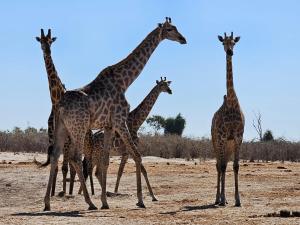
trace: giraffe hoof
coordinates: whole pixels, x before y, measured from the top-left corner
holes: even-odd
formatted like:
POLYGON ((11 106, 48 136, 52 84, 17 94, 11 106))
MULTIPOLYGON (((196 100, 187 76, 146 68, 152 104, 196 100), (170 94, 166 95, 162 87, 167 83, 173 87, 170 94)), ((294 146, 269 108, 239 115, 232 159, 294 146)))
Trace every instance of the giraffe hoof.
POLYGON ((236 202, 235 205, 235 207, 241 207, 241 203, 240 202, 236 202))
POLYGON ((146 208, 143 202, 138 202, 136 205, 140 208, 146 208))
POLYGON ((221 202, 220 201, 219 206, 226 206, 226 203, 225 202, 221 202))
POLYGON ((152 199, 153 202, 158 201, 156 197, 153 196, 152 199))
POLYGON ((88 210, 97 210, 98 208, 94 205, 93 204, 89 206, 88 210))
POLYGON ((64 197, 65 196, 65 192, 63 191, 62 191, 58 193, 58 197, 64 197))
POLYGON ((50 211, 50 206, 45 206, 43 210, 44 211, 50 211))
POLYGON ((107 205, 102 205, 101 209, 109 209, 109 206, 107 205))

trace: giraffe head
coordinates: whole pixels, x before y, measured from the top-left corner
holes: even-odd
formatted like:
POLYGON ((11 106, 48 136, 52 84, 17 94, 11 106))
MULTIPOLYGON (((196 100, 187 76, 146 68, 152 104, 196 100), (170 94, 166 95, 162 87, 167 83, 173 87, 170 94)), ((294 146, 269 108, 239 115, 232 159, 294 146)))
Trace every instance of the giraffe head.
POLYGON ((163 80, 162 76, 160 81, 156 80, 157 86, 159 88, 160 92, 167 92, 168 94, 172 94, 172 91, 169 86, 171 83, 171 81, 167 81, 165 76, 163 80))
POLYGON ((220 36, 218 36, 219 41, 223 43, 224 49, 227 55, 232 56, 233 54, 233 50, 235 43, 237 43, 240 39, 240 37, 238 36, 234 38, 233 36, 233 32, 232 31, 230 36, 225 35, 227 34, 225 33, 224 32, 224 37, 220 36))
POLYGON ((48 29, 48 33, 45 37, 44 31, 45 30, 41 29, 41 37, 36 37, 36 40, 41 43, 41 47, 44 53, 44 54, 49 55, 51 54, 51 48, 50 48, 52 43, 56 40, 56 37, 51 37, 51 29, 48 29))
POLYGON ((179 42, 181 44, 185 44, 187 43, 185 38, 184 38, 182 34, 181 35, 175 26, 171 24, 171 19, 170 17, 166 17, 166 21, 163 24, 161 23, 158 24, 159 28, 161 31, 161 37, 162 39, 166 39, 179 42))

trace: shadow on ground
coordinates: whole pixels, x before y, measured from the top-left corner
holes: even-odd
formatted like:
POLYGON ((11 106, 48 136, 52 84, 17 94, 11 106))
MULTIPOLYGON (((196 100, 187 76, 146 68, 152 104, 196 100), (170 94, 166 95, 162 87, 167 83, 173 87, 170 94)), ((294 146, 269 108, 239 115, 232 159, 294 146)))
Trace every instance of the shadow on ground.
POLYGON ((200 210, 211 209, 215 209, 219 208, 218 206, 213 204, 208 204, 210 205, 193 206, 185 206, 181 209, 177 211, 174 211, 162 212, 158 214, 167 215, 174 215, 179 212, 184 212, 189 211, 200 210))

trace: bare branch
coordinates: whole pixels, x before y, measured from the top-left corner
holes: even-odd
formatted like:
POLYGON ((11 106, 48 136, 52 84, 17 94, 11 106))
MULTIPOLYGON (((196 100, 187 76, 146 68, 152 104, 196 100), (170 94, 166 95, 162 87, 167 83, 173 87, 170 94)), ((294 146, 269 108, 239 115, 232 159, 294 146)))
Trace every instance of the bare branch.
POLYGON ((259 137, 260 142, 261 141, 263 140, 263 136, 262 121, 262 117, 260 112, 256 113, 254 113, 255 117, 255 120, 253 120, 252 124, 256 131, 259 137))

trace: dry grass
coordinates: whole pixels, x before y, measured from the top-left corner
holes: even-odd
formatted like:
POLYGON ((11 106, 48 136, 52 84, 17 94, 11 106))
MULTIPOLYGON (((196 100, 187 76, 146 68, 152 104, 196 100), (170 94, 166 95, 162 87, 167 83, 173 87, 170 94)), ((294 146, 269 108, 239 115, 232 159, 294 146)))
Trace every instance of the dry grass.
MULTIPOLYGON (((232 164, 229 165, 227 175, 227 188, 226 192, 229 205, 225 207, 217 207, 212 205, 215 197, 216 174, 214 161, 201 162, 197 159, 193 161, 187 161, 183 159, 164 159, 153 157, 145 157, 143 160, 155 193, 159 201, 151 202, 144 183, 143 188, 147 209, 137 209, 135 205, 136 201, 135 170, 134 165, 131 160, 125 169, 125 173, 121 181, 120 191, 123 195, 107 199, 110 205, 110 210, 86 211, 87 207, 82 196, 52 197, 51 202, 52 212, 42 213, 44 195, 48 178, 49 168, 39 170, 34 162, 34 158, 41 162, 46 158, 45 154, 27 154, 0 153, 0 158, 6 161, 0 164, 0 219, 0 224, 112 224, 299 224, 299 218, 294 217, 282 218, 278 216, 281 210, 299 211, 300 201, 300 164, 288 162, 284 163, 277 162, 269 163, 241 163, 240 174, 240 187, 242 207, 238 208, 234 207, 232 164)), ((119 157, 112 157, 109 169, 108 190, 113 190, 119 161, 119 157)), ((100 207, 100 188, 96 183, 96 196, 92 197, 93 202, 100 207)), ((57 194, 61 189, 61 173, 59 173, 57 188, 57 194)), ((78 189, 79 185, 77 181, 74 190, 78 189)))
MULTIPOLYGON (((157 135, 153 136, 149 135, 140 135, 140 142, 139 149, 144 156, 156 156, 166 158, 184 158, 188 160, 197 158, 201 160, 205 160, 214 158, 210 139, 204 138, 195 139, 173 135, 157 135)), ((300 142, 291 142, 279 139, 281 140, 277 140, 268 142, 244 142, 241 149, 240 156, 242 160, 261 161, 267 162, 270 161, 300 161, 300 142)), ((0 151, 21 152, 34 152, 45 153, 47 149, 48 143, 47 133, 44 130, 43 132, 31 133, 22 132, 18 133, 6 132, 0 132, 0 151)), ((117 155, 113 151, 111 155, 117 155)))

